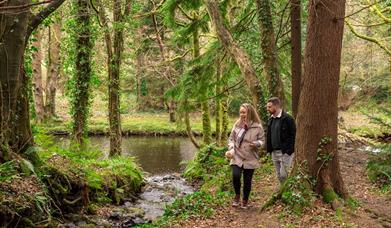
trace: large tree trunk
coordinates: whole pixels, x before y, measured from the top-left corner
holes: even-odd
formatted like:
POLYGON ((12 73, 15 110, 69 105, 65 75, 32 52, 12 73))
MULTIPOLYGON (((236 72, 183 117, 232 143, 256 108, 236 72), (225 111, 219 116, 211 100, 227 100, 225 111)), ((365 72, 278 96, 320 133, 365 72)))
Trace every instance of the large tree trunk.
POLYGON ((284 105, 284 93, 283 84, 280 76, 278 62, 278 56, 276 47, 274 29, 273 24, 273 20, 271 10, 271 4, 269 0, 257 0, 256 2, 257 6, 259 23, 261 34, 261 46, 264 65, 264 71, 268 84, 269 92, 271 96, 279 97, 284 105))
POLYGON ((33 81, 34 99, 35 110, 36 114, 37 121, 38 123, 42 123, 44 119, 45 112, 44 107, 43 91, 42 76, 42 44, 41 46, 42 38, 42 31, 38 30, 34 36, 35 41, 31 44, 35 47, 35 52, 33 52, 32 57, 32 63, 33 73, 32 77, 33 81))
POLYGON ((213 25, 217 33, 218 38, 224 47, 237 64, 245 80, 249 90, 252 96, 252 102, 255 107, 259 106, 258 104, 261 97, 263 97, 258 77, 253 67, 250 59, 247 53, 241 48, 238 45, 234 40, 231 34, 224 24, 222 16, 219 10, 218 2, 214 0, 204 0, 213 25))
POLYGON ((46 102, 45 106, 46 112, 46 118, 53 118, 55 115, 55 99, 58 79, 59 79, 61 63, 60 65, 60 54, 61 32, 61 17, 54 20, 56 20, 50 28, 49 26, 49 47, 47 76, 46 85, 46 102))
MULTIPOLYGON (((31 34, 43 20, 61 5, 64 0, 54 0, 45 8, 36 15, 30 18, 31 12, 28 10, 20 10, 20 6, 25 6, 29 4, 30 0, 13 0, 3 2, 1 6, 10 7, 0 12, 0 20, 1 22, 0 33, 0 125, 1 130, 0 137, 0 162, 12 159, 12 154, 17 153, 24 154, 29 147, 33 145, 33 139, 30 124, 28 91, 29 79, 25 74, 23 65, 24 61, 24 53, 27 42, 31 34)), ((33 156, 31 153, 28 157, 33 156)))
POLYGON ((90 92, 91 64, 92 41, 91 38, 91 27, 90 8, 88 0, 76 0, 77 13, 76 14, 76 25, 75 29, 77 29, 76 34, 76 71, 73 106, 74 111, 73 118, 74 123, 73 130, 74 138, 79 145, 84 145, 84 137, 86 136, 88 113, 88 107, 90 92))
MULTIPOLYGON (((0 13, 1 26, 0 29, 0 81, 0 97, 1 103, 0 126, 1 130, 0 139, 0 163, 12 159, 12 153, 24 152, 25 147, 31 144, 31 135, 23 135, 24 131, 21 132, 17 129, 22 126, 17 122, 24 121, 24 118, 29 118, 29 115, 25 116, 18 116, 22 109, 18 101, 23 90, 23 82, 24 78, 22 73, 23 65, 23 57, 25 48, 27 27, 28 27, 29 11, 16 14, 10 13, 0 13)), ((14 0, 3 4, 3 6, 19 6, 30 3, 26 0, 14 0)))
POLYGON ((301 0, 291 0, 291 63, 292 85, 292 108, 293 114, 296 118, 300 92, 301 76, 302 72, 301 49, 301 0))
POLYGON ((294 170, 302 168, 306 169, 310 175, 316 179, 316 191, 324 196, 325 201, 331 202, 336 199, 336 193, 344 197, 348 196, 341 177, 337 145, 337 119, 338 115, 337 102, 339 82, 341 52, 344 22, 345 0, 325 0, 323 1, 310 1, 309 6, 309 18, 307 30, 307 35, 304 63, 304 70, 297 117, 297 124, 296 149, 295 147, 296 160, 294 170), (307 165, 303 166, 306 160, 307 165))

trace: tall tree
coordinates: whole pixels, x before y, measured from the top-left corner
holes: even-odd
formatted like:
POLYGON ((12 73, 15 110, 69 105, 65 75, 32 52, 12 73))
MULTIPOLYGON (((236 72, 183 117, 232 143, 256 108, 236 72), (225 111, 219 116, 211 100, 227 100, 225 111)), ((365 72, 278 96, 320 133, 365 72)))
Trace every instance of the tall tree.
POLYGON ((124 12, 122 12, 121 0, 114 0, 113 5, 113 35, 111 35, 108 23, 106 17, 105 9, 101 1, 98 1, 100 12, 99 11, 100 18, 103 23, 105 34, 105 38, 107 53, 107 60, 109 87, 109 112, 110 134, 110 156, 118 155, 121 154, 121 143, 122 139, 121 132, 120 107, 120 70, 122 59, 123 46, 124 41, 123 34, 125 18, 130 13, 131 5, 131 0, 125 0, 124 12))
POLYGON ((24 53, 29 37, 42 21, 60 6, 64 0, 54 0, 43 9, 33 16, 30 10, 25 10, 31 7, 28 0, 15 0, 3 2, 0 6, 0 19, 2 22, 0 29, 0 93, 0 125, 1 129, 0 140, 0 162, 12 159, 14 153, 24 154, 29 147, 33 145, 33 139, 30 124, 28 94, 28 78, 25 73, 23 67, 24 53))
POLYGON ((237 64, 245 80, 251 94, 252 98, 252 102, 255 107, 259 106, 258 104, 263 97, 263 95, 258 77, 253 67, 250 59, 247 53, 236 43, 227 27, 224 25, 223 18, 219 10, 218 2, 214 0, 204 0, 213 25, 217 33, 218 38, 224 47, 237 64))
POLYGON ((58 80, 60 75, 60 71, 61 63, 60 57, 61 29, 61 14, 55 17, 54 22, 49 28, 49 35, 48 44, 49 42, 48 61, 47 76, 45 92, 46 96, 46 101, 45 106, 46 116, 49 118, 53 118, 55 115, 55 101, 57 85, 58 80))
MULTIPOLYGON (((208 89, 204 88, 201 95, 201 104, 202 116, 203 136, 203 142, 206 144, 210 144, 212 140, 211 131, 210 111, 208 101, 208 89)), ((196 59, 200 56, 200 48, 199 33, 199 29, 196 27, 193 32, 193 58, 196 59)), ((194 73, 200 73, 197 69, 194 73)), ((195 20, 199 20, 196 17, 195 20)))
MULTIPOLYGON (((152 17, 152 20, 154 29, 156 36, 156 41, 158 44, 161 56, 163 62, 166 62, 167 60, 168 53, 165 52, 167 52, 167 48, 165 48, 164 39, 164 27, 160 29, 159 30, 157 16, 154 12, 151 17, 152 17)), ((175 110, 176 106, 174 99, 170 98, 167 102, 166 101, 169 114, 169 118, 170 122, 176 122, 176 114, 175 110)), ((169 82, 171 86, 175 86, 176 82, 175 78, 173 78, 173 72, 171 64, 166 64, 167 68, 164 72, 164 78, 169 82)), ((154 8, 156 8, 157 7, 154 1, 150 1, 153 3, 154 8)))
POLYGON ((257 4, 258 16, 259 25, 261 33, 261 45, 264 67, 264 73, 268 82, 268 87, 270 95, 279 97, 283 102, 285 98, 283 84, 280 75, 278 63, 278 55, 276 45, 276 40, 274 31, 272 14, 271 9, 271 2, 268 0, 257 0, 256 3, 257 4))
MULTIPOLYGON (((171 0, 165 2, 162 8, 166 18, 166 24, 175 31, 177 36, 182 38, 176 40, 184 46, 192 44, 191 49, 193 54, 191 63, 189 64, 190 72, 186 76, 190 78, 194 81, 195 79, 200 78, 196 83, 209 83, 209 80, 205 80, 206 76, 195 62, 199 61, 201 47, 200 44, 200 39, 201 33, 206 31, 208 29, 207 22, 207 12, 202 7, 202 0, 181 1, 171 0), (181 15, 176 16, 176 12, 181 15)), ((195 97, 201 105, 202 115, 203 137, 204 144, 210 144, 212 139, 211 135, 210 114, 207 95, 208 97, 209 87, 205 86, 197 91, 197 94, 192 94, 192 88, 194 92, 194 88, 189 83, 183 86, 183 98, 181 102, 183 108, 187 134, 195 146, 200 147, 191 129, 190 120, 190 98, 195 97)), ((186 51, 184 55, 180 58, 184 57, 188 51, 186 51)))
POLYGON ((292 107, 293 115, 296 116, 298 111, 297 109, 299 100, 302 69, 302 64, 301 57, 302 59, 301 50, 301 0, 291 0, 291 59, 291 64, 292 86, 292 107))
POLYGON ((221 86, 220 81, 221 83, 221 64, 222 58, 218 58, 216 61, 216 84, 215 88, 216 92, 215 106, 215 120, 216 118, 215 125, 215 136, 217 144, 220 145, 221 143, 221 133, 222 119, 223 117, 220 93, 222 92, 221 86))
POLYGON ((37 122, 39 123, 43 122, 45 113, 44 106, 43 90, 42 77, 42 44, 41 46, 42 40, 42 32, 39 28, 34 35, 33 40, 34 38, 33 44, 32 42, 33 47, 32 62, 33 73, 32 78, 34 94, 34 102, 36 114, 37 122))
POLYGON ((89 0, 75 0, 76 14, 75 24, 76 56, 76 63, 75 88, 73 88, 73 98, 72 102, 73 114, 73 136, 78 144, 83 145, 86 133, 88 114, 88 105, 90 97, 91 63, 92 42, 91 33, 92 35, 91 26, 91 19, 90 12, 91 12, 89 0))
POLYGON ((339 82, 341 53, 344 24, 345 4, 345 0, 326 0, 322 1, 310 1, 309 6, 309 19, 307 27, 307 37, 305 50, 304 69, 297 116, 297 130, 295 153, 296 158, 294 170, 304 169, 308 174, 316 179, 315 190, 324 196, 325 201, 332 202, 337 199, 335 192, 343 197, 347 197, 347 192, 344 185, 340 170, 339 159, 337 147, 338 115, 337 101, 339 82))

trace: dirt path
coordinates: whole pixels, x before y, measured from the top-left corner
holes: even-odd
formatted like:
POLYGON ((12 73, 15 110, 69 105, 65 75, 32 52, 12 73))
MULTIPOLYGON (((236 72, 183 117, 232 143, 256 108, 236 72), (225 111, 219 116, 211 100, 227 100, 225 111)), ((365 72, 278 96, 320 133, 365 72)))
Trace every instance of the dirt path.
POLYGON ((180 227, 265 227, 371 227, 391 227, 391 199, 385 196, 381 196, 367 178, 365 171, 365 166, 368 156, 366 153, 351 147, 343 147, 340 150, 342 172, 345 182, 350 194, 359 202, 359 207, 355 209, 344 208, 342 213, 337 213, 331 209, 330 205, 324 204, 319 198, 314 202, 315 206, 307 210, 299 217, 289 213, 284 210, 282 205, 277 205, 264 212, 261 211, 261 207, 276 188, 277 180, 273 172, 267 175, 257 173, 253 183, 253 189, 251 197, 251 208, 244 210, 231 207, 225 207, 215 208, 215 214, 209 218, 204 220, 200 219, 190 219, 175 226, 180 227))
POLYGON ((365 214, 375 221, 378 227, 391 227, 391 197, 382 196, 379 191, 369 180, 365 171, 365 168, 368 157, 367 153, 357 149, 353 146, 347 146, 340 152, 341 159, 342 175, 349 178, 344 178, 345 184, 349 192, 353 198, 358 200, 360 204, 360 209, 365 211, 365 214))

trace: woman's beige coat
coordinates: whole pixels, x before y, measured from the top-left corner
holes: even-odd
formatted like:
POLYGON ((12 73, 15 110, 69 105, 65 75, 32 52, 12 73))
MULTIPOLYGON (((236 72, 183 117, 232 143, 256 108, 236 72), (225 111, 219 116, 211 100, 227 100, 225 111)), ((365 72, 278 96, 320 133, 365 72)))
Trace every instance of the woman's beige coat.
POLYGON ((238 147, 236 142, 238 134, 243 127, 244 129, 244 125, 239 119, 234 125, 229 138, 228 149, 234 149, 234 153, 233 157, 230 162, 230 165, 236 165, 245 169, 255 169, 260 167, 259 160, 258 162, 259 156, 259 148, 263 146, 265 142, 265 138, 263 129, 261 125, 257 123, 252 123, 248 129, 246 133, 240 146, 238 147), (250 146, 251 142, 257 145, 257 147, 250 146))

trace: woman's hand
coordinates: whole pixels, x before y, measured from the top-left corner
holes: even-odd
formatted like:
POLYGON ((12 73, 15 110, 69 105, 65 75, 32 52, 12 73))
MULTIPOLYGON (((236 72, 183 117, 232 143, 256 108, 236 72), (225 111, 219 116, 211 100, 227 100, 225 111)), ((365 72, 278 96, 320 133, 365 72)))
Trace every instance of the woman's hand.
POLYGON ((233 158, 233 150, 230 150, 225 153, 225 157, 231 159, 233 158))
POLYGON ((253 143, 250 143, 249 146, 253 148, 259 147, 256 145, 258 144, 253 143))

